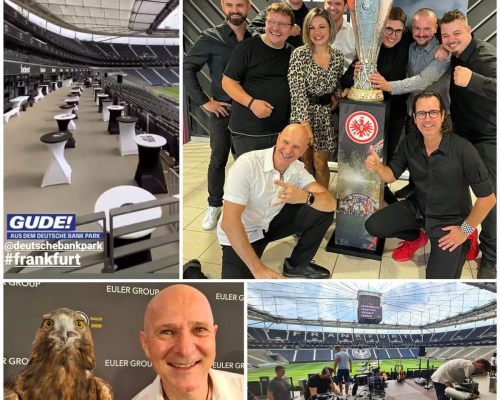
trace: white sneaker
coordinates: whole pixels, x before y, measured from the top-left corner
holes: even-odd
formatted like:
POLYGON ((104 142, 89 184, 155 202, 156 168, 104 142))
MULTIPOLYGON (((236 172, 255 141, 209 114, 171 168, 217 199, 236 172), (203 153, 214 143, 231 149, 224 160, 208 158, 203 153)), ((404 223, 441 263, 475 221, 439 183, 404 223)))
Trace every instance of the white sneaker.
POLYGON ((209 230, 213 229, 217 225, 218 219, 221 214, 222 210, 222 207, 213 207, 209 206, 207 210, 202 224, 202 228, 205 230, 209 230))

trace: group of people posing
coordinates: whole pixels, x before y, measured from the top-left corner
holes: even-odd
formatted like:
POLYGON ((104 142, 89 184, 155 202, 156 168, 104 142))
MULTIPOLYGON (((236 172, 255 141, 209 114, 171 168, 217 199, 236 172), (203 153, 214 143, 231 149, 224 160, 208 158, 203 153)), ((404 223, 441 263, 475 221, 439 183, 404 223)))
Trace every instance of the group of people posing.
MULTIPOLYGON (((184 57, 184 86, 192 104, 204 108, 210 115, 210 137, 211 155, 208 173, 208 207, 202 227, 207 230, 216 227, 222 249, 222 278, 274 278, 287 277, 328 278, 331 272, 311 261, 332 221, 337 204, 328 190, 330 178, 328 162, 337 150, 339 125, 338 118, 339 100, 346 95, 361 67, 357 60, 353 29, 345 17, 348 7, 345 0, 325 0, 324 7, 308 10, 302 0, 289 0, 271 4, 248 25, 247 18, 251 5, 249 0, 221 0, 225 22, 203 32, 184 57), (282 275, 265 265, 260 258, 269 243, 294 234, 298 241, 290 257, 284 260, 282 275), (206 65, 210 69, 211 97, 203 91, 196 74, 206 65), (225 178, 225 168, 230 152, 237 159, 225 178)), ((374 89, 382 89, 390 111, 384 142, 388 153, 383 163, 372 146, 367 154, 366 168, 376 173, 384 183, 394 182, 408 169, 411 183, 396 196, 387 186, 383 197, 388 206, 377 211, 366 221, 366 230, 375 237, 398 237, 403 241, 393 254, 395 261, 408 261, 430 240, 431 250, 426 269, 426 278, 459 278, 466 258, 473 259, 482 251, 478 278, 496 278, 496 50, 491 44, 474 38, 466 17, 458 10, 446 12, 440 20, 431 8, 422 8, 414 14, 410 28, 406 28, 407 16, 401 8, 393 7, 384 28, 376 72, 369 77, 374 89), (469 187, 478 199, 472 204, 469 187), (478 249, 477 228, 481 223, 478 249)))

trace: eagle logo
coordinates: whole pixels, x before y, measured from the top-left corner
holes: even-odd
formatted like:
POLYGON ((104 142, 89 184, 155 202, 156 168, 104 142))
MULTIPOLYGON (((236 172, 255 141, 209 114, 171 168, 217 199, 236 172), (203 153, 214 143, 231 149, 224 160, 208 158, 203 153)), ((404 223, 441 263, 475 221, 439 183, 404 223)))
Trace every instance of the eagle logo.
POLYGON ((352 353, 353 358, 360 359, 369 359, 371 358, 371 354, 370 350, 358 349, 354 349, 353 348, 352 353))
POLYGON ((370 113, 363 111, 358 111, 351 114, 347 119, 345 126, 346 132, 350 139, 355 142, 364 144, 368 143, 373 140, 376 136, 378 132, 378 124, 375 118, 370 113))

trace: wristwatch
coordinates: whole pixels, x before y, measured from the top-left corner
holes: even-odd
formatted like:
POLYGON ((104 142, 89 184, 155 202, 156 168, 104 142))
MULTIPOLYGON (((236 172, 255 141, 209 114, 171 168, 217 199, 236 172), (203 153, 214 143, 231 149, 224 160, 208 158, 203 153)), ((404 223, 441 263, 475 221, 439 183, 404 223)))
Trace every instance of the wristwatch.
POLYGON ((307 205, 310 206, 314 203, 315 199, 315 197, 313 193, 312 192, 308 192, 308 194, 306 202, 307 205))

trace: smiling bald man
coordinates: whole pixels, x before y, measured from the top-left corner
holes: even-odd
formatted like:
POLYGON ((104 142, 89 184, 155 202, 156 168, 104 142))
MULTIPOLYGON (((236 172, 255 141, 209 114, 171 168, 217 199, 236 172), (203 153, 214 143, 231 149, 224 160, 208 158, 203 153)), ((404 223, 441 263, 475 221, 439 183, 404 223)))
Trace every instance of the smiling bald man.
POLYGON ((203 293, 190 286, 181 284, 171 286, 163 290, 150 301, 146 309, 144 319, 144 330, 140 332, 140 341, 144 351, 158 375, 155 381, 138 394, 132 400, 221 400, 225 398, 243 399, 243 375, 212 369, 216 354, 216 334, 218 327, 214 322, 210 303, 203 293))

